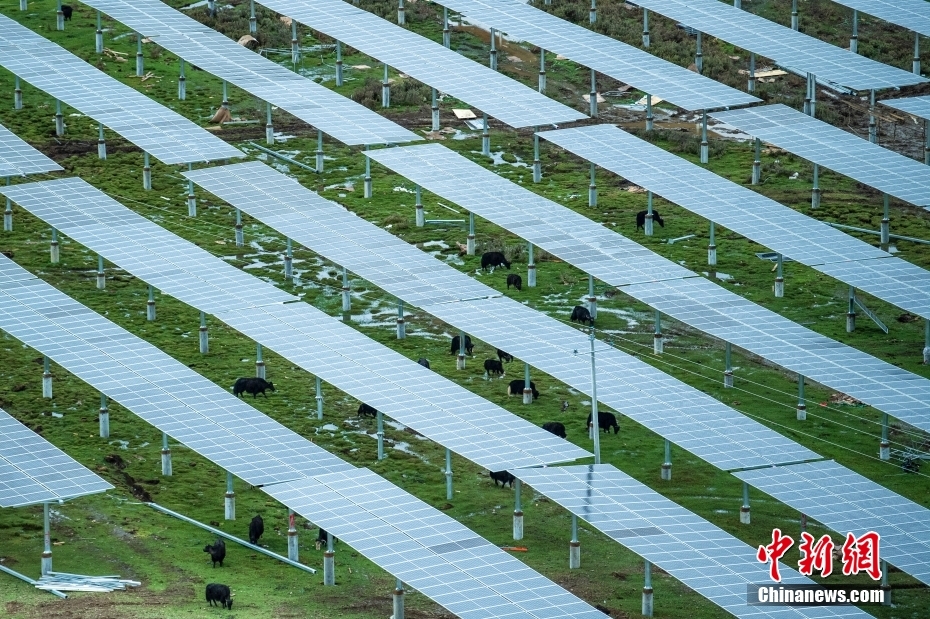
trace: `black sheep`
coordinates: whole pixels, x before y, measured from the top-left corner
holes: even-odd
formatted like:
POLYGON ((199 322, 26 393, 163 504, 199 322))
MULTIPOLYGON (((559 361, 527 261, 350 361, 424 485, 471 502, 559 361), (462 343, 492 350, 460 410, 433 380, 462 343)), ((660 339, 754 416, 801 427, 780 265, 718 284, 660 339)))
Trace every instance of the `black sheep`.
POLYGON ((249 540, 251 544, 257 544, 259 539, 263 535, 264 529, 264 525, 262 517, 260 515, 256 515, 251 521, 249 527, 249 540))
POLYGON ((231 609, 233 602, 230 589, 227 585, 212 583, 206 585, 206 599, 211 606, 220 605, 222 608, 231 609))
POLYGON ((218 562, 222 568, 226 552, 225 542, 222 539, 218 538, 213 545, 208 545, 204 547, 204 551, 210 554, 214 569, 218 562))

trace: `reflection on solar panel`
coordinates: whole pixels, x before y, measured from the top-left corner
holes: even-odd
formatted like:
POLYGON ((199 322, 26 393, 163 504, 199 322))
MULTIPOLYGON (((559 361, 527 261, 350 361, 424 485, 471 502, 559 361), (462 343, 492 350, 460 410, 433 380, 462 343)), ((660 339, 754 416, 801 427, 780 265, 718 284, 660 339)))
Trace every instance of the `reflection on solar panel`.
MULTIPOLYGON (((867 619, 872 616, 852 606, 834 607, 781 607, 749 606, 746 599, 747 585, 769 581, 768 566, 756 560, 756 549, 697 515, 681 507, 609 464, 512 471, 518 478, 616 541, 657 566, 737 617, 764 617, 783 619, 807 617, 821 619, 836 617, 867 619)), ((779 564, 783 584, 816 584, 792 568, 779 564)))
POLYGON ((910 312, 930 319, 930 272, 900 259, 889 257, 888 253, 715 174, 611 125, 592 126, 539 133, 543 138, 681 206, 798 262, 815 268, 910 312), (634 150, 637 158, 628 157, 634 150))
POLYGON ((537 126, 577 120, 588 116, 547 97, 513 79, 469 59, 439 44, 341 0, 261 0, 262 4, 326 34, 409 75, 420 81, 469 104, 513 127, 537 126))
POLYGON ((442 0, 441 4, 507 33, 588 67, 687 110, 712 109, 751 104, 759 101, 755 97, 712 80, 614 39, 597 33, 529 6, 518 0, 442 0))
POLYGON ((737 477, 838 532, 843 536, 850 532, 859 536, 871 529, 881 535, 881 557, 924 583, 930 584, 930 510, 901 496, 831 460, 773 468, 765 468, 735 473, 737 477))
MULTIPOLYGON (((252 162, 186 173, 190 178, 215 195, 242 208, 259 220, 350 269, 399 298, 418 305, 444 321, 505 350, 583 392, 590 392, 590 366, 587 357, 573 351, 587 350, 588 342, 582 334, 510 299, 495 296, 496 292, 310 191, 261 163, 252 162), (472 298, 467 302, 448 302, 456 298, 472 298)), ((793 462, 817 457, 817 455, 679 381, 620 351, 610 349, 598 353, 599 400, 724 470, 761 465, 766 462, 793 462)))
POLYGON ((23 176, 30 174, 62 170, 63 168, 4 127, 0 124, 0 177, 23 176))
MULTIPOLYGON (((306 477, 308 472, 335 471, 351 466, 299 436, 159 350, 38 279, 25 279, 0 287, 0 329, 39 351, 143 419, 231 473, 253 485, 278 482, 306 477)), ((0 263, 7 262, 20 269, 5 257, 0 257, 0 263)))
POLYGON ((150 38, 159 45, 206 71, 292 114, 346 144, 354 145, 411 142, 422 138, 357 103, 336 93, 249 50, 223 35, 186 16, 158 0, 141 0, 128 3, 121 0, 91 0, 88 5, 108 15, 150 38))
POLYGON ((714 113, 715 118, 787 151, 900 199, 922 207, 930 206, 930 167, 875 144, 781 104, 775 104, 751 109, 714 113))
POLYGON ((243 272, 189 243, 119 204, 80 179, 63 179, 15 186, 11 196, 19 205, 148 283, 154 277, 160 290, 204 311, 210 311, 232 327, 344 391, 489 470, 566 462, 591 454, 469 392, 305 303, 281 304, 294 298, 274 286, 243 272))
POLYGON ((839 4, 857 10, 862 13, 871 15, 883 20, 903 27, 926 36, 930 36, 930 9, 925 0, 833 0, 839 4))
POLYGON ((883 100, 879 102, 884 105, 924 119, 930 119, 930 96, 916 96, 883 100))
POLYGON ((216 160, 240 157, 244 154, 185 118, 98 70, 82 60, 4 15, 0 15, 0 65, 45 92, 99 122, 166 164, 173 164, 216 160))
POLYGON ((45 502, 62 500, 106 491, 114 487, 89 470, 4 411, 0 408, 0 507, 16 507, 45 502))
POLYGON ((303 481, 265 488, 268 493, 366 556, 381 567, 463 619, 494 618, 521 619, 604 619, 605 615, 446 515, 366 469, 356 469, 342 473, 316 477, 319 487, 303 481))
MULTIPOLYGON (((626 285, 622 291, 672 317, 802 374, 824 385, 828 385, 924 429, 930 429, 930 381, 900 369, 854 349, 819 335, 686 270, 687 278, 626 285)), ((454 173, 458 181, 455 191, 455 202, 481 216, 487 216, 503 206, 510 206, 506 223, 488 218, 522 236, 526 231, 509 223, 530 220, 545 222, 548 227, 532 231, 545 239, 547 234, 559 238, 592 223, 582 216, 526 190, 527 199, 515 200, 509 195, 506 202, 498 204, 500 196, 512 191, 515 185, 463 157, 444 155, 431 145, 375 150, 369 156, 443 198, 447 179, 454 173)), ((603 248, 631 242, 614 233, 605 232, 617 241, 601 240, 586 247, 586 253, 597 254, 602 263, 601 270, 609 275, 597 277, 613 285, 622 285, 624 271, 636 267, 610 256, 603 248)), ((678 266, 652 252, 645 259, 659 269, 664 265, 678 266)), ((587 238, 575 238, 578 245, 587 244, 587 238)), ((547 244, 540 239, 539 246, 548 251, 547 244)), ((558 247, 552 253, 559 256, 558 247)))
POLYGON ((716 0, 643 0, 636 3, 644 8, 682 23, 704 33, 773 60, 780 65, 813 74, 820 80, 828 81, 859 91, 894 87, 922 83, 928 80, 909 72, 874 61, 716 0))

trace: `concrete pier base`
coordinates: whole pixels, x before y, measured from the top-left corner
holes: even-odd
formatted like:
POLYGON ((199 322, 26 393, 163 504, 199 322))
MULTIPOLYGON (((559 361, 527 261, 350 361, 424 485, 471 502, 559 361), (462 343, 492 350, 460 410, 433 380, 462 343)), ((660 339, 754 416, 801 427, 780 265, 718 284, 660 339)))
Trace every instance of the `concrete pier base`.
POLYGON ((224 516, 226 520, 235 520, 235 494, 231 492, 227 492, 224 496, 224 516))
POLYGON ((101 408, 99 412, 99 433, 101 438, 109 438, 110 434, 109 421, 109 411, 105 408, 101 408))
POLYGON ((751 519, 750 518, 750 507, 745 505, 740 507, 740 524, 750 524, 751 519))
POLYGON ((656 333, 654 336, 654 354, 661 354, 664 352, 663 335, 660 333, 656 333))
POLYGON ((471 256, 475 255, 476 244, 476 240, 474 234, 469 234, 467 238, 466 244, 467 254, 471 256))
POLYGON ((173 471, 172 466, 172 458, 170 449, 163 449, 161 452, 161 460, 162 476, 172 476, 173 471))
POLYGON ((717 266, 717 251, 715 245, 708 245, 708 266, 717 266))
POLYGON ((777 298, 782 298, 784 295, 784 277, 777 277, 775 281, 774 288, 774 296, 777 298))
POLYGON ((890 460, 890 444, 886 441, 880 442, 880 460, 890 460))
POLYGON ((576 569, 580 568, 580 541, 570 541, 569 558, 569 569, 576 569))
POLYGON ((394 592, 393 593, 393 615, 392 619, 404 619, 404 597, 405 593, 401 581, 397 580, 394 592))
POLYGON ((672 467, 671 463, 665 463, 661 465, 660 479, 667 481, 671 480, 672 467))
POLYGON ((199 349, 201 354, 207 354, 209 351, 209 345, 208 332, 205 320, 205 315, 202 311, 199 330, 199 349))
POLYGON ((323 567, 324 586, 335 586, 335 571, 334 560, 335 552, 328 550, 324 552, 323 567))
POLYGON ((807 412, 805 404, 798 404, 796 411, 796 419, 800 421, 805 421, 807 417, 807 412))
POLYGON ((53 239, 50 245, 50 262, 53 264, 58 264, 60 261, 60 247, 58 241, 53 239))
POLYGON ((533 401, 533 395, 532 390, 528 389, 524 389, 523 394, 523 404, 531 404, 533 401))
POLYGON ((41 575, 44 576, 49 575, 52 571, 52 551, 44 551, 41 555, 41 575))
POLYGON ((299 539, 296 524, 296 514, 291 510, 289 510, 288 519, 287 544, 288 552, 288 558, 294 561, 299 561, 299 539))
POLYGON ((641 609, 642 615, 649 617, 653 617, 653 600, 654 596, 653 589, 650 585, 650 587, 644 587, 642 591, 642 605, 641 609))
POLYGON ((852 312, 848 312, 846 318, 846 332, 851 333, 855 330, 856 322, 856 313, 852 312))
POLYGON ((465 368, 465 355, 463 354, 458 354, 456 362, 456 369, 459 370, 464 370, 465 368))
POLYGON ((513 517, 513 540, 522 540, 524 532, 524 516, 522 511, 515 511, 513 517))
POLYGON ((49 370, 47 359, 46 358, 45 365, 45 369, 43 374, 42 383, 42 394, 44 398, 53 398, 52 376, 49 370))

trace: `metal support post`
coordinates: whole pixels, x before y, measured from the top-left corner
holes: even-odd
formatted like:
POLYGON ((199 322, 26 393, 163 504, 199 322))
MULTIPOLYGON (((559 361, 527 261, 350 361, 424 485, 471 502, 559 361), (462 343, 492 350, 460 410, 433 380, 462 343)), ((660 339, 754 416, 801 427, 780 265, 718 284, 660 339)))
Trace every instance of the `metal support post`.
POLYGON ((300 61, 300 56, 299 41, 297 33, 297 21, 293 19, 291 23, 292 29, 292 38, 291 42, 292 50, 292 62, 294 66, 294 70, 296 71, 297 66, 300 61))
POLYGON ((749 93, 754 93, 756 84, 755 67, 755 53, 751 51, 750 56, 749 75, 747 89, 749 93))
POLYGON ((725 342, 725 361, 724 384, 724 388, 732 388, 734 379, 731 361, 731 342, 725 342))
MULTIPOLYGON (((3 228, 5 232, 11 232, 13 228, 12 223, 12 200, 8 197, 6 198, 3 222, 3 228)), ((11 181, 10 176, 6 176, 6 185, 9 186, 11 181)))
POLYGON ((232 473, 228 472, 226 474, 226 492, 224 496, 224 515, 226 520, 236 520, 235 509, 235 495, 233 485, 233 478, 232 473))
POLYGON ((459 370, 464 370, 466 366, 465 365, 465 352, 466 354, 465 345, 466 343, 464 331, 459 331, 459 350, 457 358, 456 369, 459 370))
POLYGON ((654 119, 652 105, 652 95, 648 93, 646 95, 646 130, 651 132, 654 128, 654 119))
POLYGON ((286 251, 284 259, 284 263, 285 279, 288 281, 293 281, 293 253, 292 242, 290 238, 287 238, 286 245, 286 251))
POLYGON ((447 500, 452 500, 453 496, 452 473, 452 466, 451 449, 446 448, 445 452, 446 468, 444 472, 446 479, 447 500))
POLYGON ((296 514, 290 507, 288 510, 288 525, 287 538, 288 558, 293 561, 299 561, 299 540, 296 525, 296 514))
POLYGON ((812 74, 808 72, 806 75, 806 84, 805 97, 803 105, 803 113, 807 115, 811 115, 811 78, 812 74))
POLYGON ((717 251, 715 241, 715 225, 712 220, 709 225, 709 243, 707 252, 708 258, 708 265, 713 267, 717 265, 717 251))
POLYGON ((875 91, 873 88, 870 92, 869 123, 869 141, 876 144, 878 143, 877 136, 877 127, 874 113, 875 105, 875 91))
POLYGON ((150 156, 148 152, 144 152, 143 173, 143 186, 144 190, 152 190, 152 180, 151 171, 150 156))
POLYGON ((100 395, 100 405, 98 417, 99 417, 99 433, 101 438, 109 438, 110 434, 108 403, 106 395, 102 393, 100 395))
POLYGON ((850 41, 850 46, 849 48, 851 52, 856 53, 858 52, 858 11, 854 9, 852 16, 852 33, 850 41))
POLYGON ((474 213, 469 212, 468 217, 468 226, 469 224, 466 246, 466 253, 471 256, 475 255, 476 244, 475 221, 474 213))
POLYGON ((397 21, 398 25, 405 25, 405 13, 404 0, 398 0, 397 21))
POLYGON ((890 212, 889 197, 887 193, 883 193, 883 219, 881 220, 880 235, 880 244, 882 250, 887 251, 890 243, 890 212))
POLYGON ((156 318, 156 309, 154 297, 154 290, 152 285, 148 285, 148 297, 146 307, 146 317, 148 321, 154 321, 156 318))
POLYGON ((917 75, 921 75, 920 47, 920 34, 915 31, 914 54, 912 64, 912 72, 917 75))
POLYGON ((798 31, 798 5, 797 0, 792 0, 791 25, 792 30, 798 31))
POLYGON ((201 354, 207 354, 209 350, 208 334, 205 317, 205 313, 201 310, 200 315, 199 338, 199 348, 201 354))
POLYGON ((889 460, 890 456, 890 444, 888 438, 888 417, 887 413, 882 413, 882 429, 880 447, 880 460, 889 460))
POLYGON ((106 281, 103 261, 103 257, 100 255, 98 255, 98 267, 96 275, 96 288, 101 290, 105 289, 105 285, 106 281))
POLYGON ((751 524, 749 496, 749 487, 747 482, 743 482, 743 503, 740 509, 740 524, 751 524))
POLYGON ((163 476, 172 476, 173 474, 171 450, 169 444, 168 435, 163 432, 162 437, 161 464, 163 476))
POLYGON ((41 555, 41 576, 49 575, 52 571, 52 556, 50 532, 50 510, 49 503, 45 502, 43 505, 43 551, 41 555))
POLYGON ((572 536, 570 542, 569 567, 571 569, 575 569, 580 568, 580 543, 578 539, 578 531, 577 516, 572 513, 572 536))
POLYGON ((596 0, 591 0, 591 5, 589 13, 589 20, 592 24, 596 22, 596 0))
POLYGON ((664 350, 663 336, 661 330, 661 313, 657 310, 655 311, 654 326, 654 354, 662 354, 664 350))
POLYGON ((513 518, 513 540, 519 540, 523 539, 523 515, 521 499, 522 484, 520 479, 515 479, 514 485, 515 491, 515 506, 513 518))
POLYGON ((438 93, 436 88, 431 88, 431 131, 440 131, 440 122, 438 98, 438 93))
POLYGON ((58 238, 58 232, 56 228, 52 228, 52 239, 50 245, 50 262, 53 264, 58 264, 60 260, 60 250, 58 238))
POLYGON ((61 104, 60 100, 56 99, 55 128, 56 136, 60 137, 64 135, 65 130, 63 117, 61 109, 61 104))
POLYGON ((707 115, 706 110, 702 110, 701 134, 700 155, 700 161, 703 165, 708 163, 709 148, 707 134, 707 115))
POLYGON ((849 286, 848 297, 848 306, 846 326, 846 330, 849 334, 855 330, 856 322, 855 299, 855 290, 853 286, 849 286))
POLYGON ((22 109, 23 105, 23 100, 21 87, 20 80, 19 76, 15 76, 14 85, 14 109, 18 110, 22 109))
POLYGON ((250 0, 250 6, 249 29, 251 35, 257 34, 257 22, 255 8, 255 0, 250 0))
POLYGON ((649 14, 648 9, 643 9, 643 23, 642 44, 644 48, 649 48, 650 44, 649 19, 649 14))
POLYGON ((19 7, 21 11, 25 11, 28 10, 28 4, 27 0, 19 0, 19 7))
POLYGON ((337 39, 335 43, 336 53, 336 86, 339 87, 343 86, 343 69, 342 46, 342 42, 337 39))
POLYGON ((527 278, 527 287, 536 287, 537 283, 537 273, 534 255, 534 246, 532 243, 528 243, 528 255, 527 278))
POLYGON ((924 161, 925 165, 930 165, 930 121, 924 120, 924 161))
POLYGON ((404 313, 404 304, 402 300, 398 300, 397 307, 396 334, 398 339, 405 339, 406 335, 404 313))
POLYGON ((135 34, 137 41, 136 66, 136 77, 143 77, 145 73, 144 72, 144 60, 142 50, 142 37, 141 33, 137 32, 135 34))
POLYGON ((383 66, 382 93, 382 108, 390 108, 390 93, 389 70, 389 66, 385 63, 383 66))
POLYGON ((533 139, 534 149, 533 176, 533 182, 537 183, 541 181, 541 166, 538 131, 540 127, 534 127, 534 135, 533 139))
POLYGON ((178 100, 186 100, 186 86, 185 65, 185 61, 179 58, 179 67, 178 90, 178 100))
POLYGON ((813 182, 811 204, 813 208, 819 208, 821 199, 821 191, 819 185, 819 165, 815 163, 813 165, 813 182))
POLYGON ((102 160, 107 160, 107 155, 106 144, 105 140, 104 127, 102 123, 98 123, 98 140, 97 144, 98 154, 98 158, 102 160))
POLYGON ((349 284, 347 269, 343 266, 342 271, 342 312, 351 312, 351 290, 349 284))
POLYGON ((100 11, 96 11, 96 20, 95 43, 95 50, 97 54, 103 54, 103 42, 102 19, 100 11))
POLYGON ((333 537, 331 533, 327 532, 327 549, 324 553, 324 568, 323 572, 324 576, 324 586, 335 586, 335 572, 333 542, 333 537))
POLYGON ((265 363, 263 359, 263 351, 261 343, 256 343, 256 356, 255 373, 256 377, 260 378, 265 379, 266 375, 266 367, 265 363))
POLYGON ((800 421, 806 421, 807 412, 806 401, 804 393, 805 385, 805 378, 803 374, 798 374, 798 399, 796 419, 800 421))
POLYGON ((923 358, 924 364, 930 364, 930 319, 925 319, 925 345, 923 349, 923 358))
POLYGON ((589 207, 597 207, 597 190, 595 178, 596 173, 595 164, 591 161, 590 166, 589 198, 589 207))
POLYGON ((782 254, 777 254, 776 271, 776 277, 774 287, 774 294, 776 298, 782 298, 784 294, 783 258, 782 254))
POLYGON ((593 275, 589 274, 588 277, 588 309, 592 319, 597 319, 597 298, 594 289, 594 280, 593 275))
POLYGON ((647 190, 647 210, 644 221, 644 234, 647 236, 652 236, 654 231, 653 195, 652 190, 647 190))
POLYGON ((380 461, 385 459, 384 448, 384 435, 383 414, 379 409, 376 413, 377 423, 377 459, 380 461))
POLYGON ((590 69, 590 82, 591 82, 589 98, 589 114, 592 118, 596 118, 598 115, 597 90, 596 85, 596 73, 594 69, 590 69))
MULTIPOLYGON (((366 154, 365 157, 365 165, 366 163, 364 181, 364 198, 369 199, 372 197, 372 188, 371 165, 370 159, 366 154)), ((369 149, 369 145, 365 145, 365 149, 366 153, 369 149)))
POLYGON ((222 80, 222 102, 221 104, 223 108, 229 109, 228 86, 227 80, 222 80))
POLYGON ((671 480, 672 471, 671 452, 670 443, 668 439, 664 439, 664 451, 665 459, 661 467, 661 471, 660 478, 667 481, 671 480))
POLYGON ((759 184, 761 180, 761 141, 759 138, 755 138, 754 143, 754 159, 752 167, 752 184, 755 185, 759 184))
POLYGON ((641 609, 642 615, 649 617, 653 617, 653 600, 654 594, 651 579, 651 563, 647 560, 645 560, 644 569, 644 585, 642 595, 642 602, 641 609))
POLYGON ((317 406, 317 419, 322 421, 323 417, 323 407, 324 397, 323 399, 321 380, 319 377, 315 377, 315 398, 317 406))
POLYGON ((56 21, 56 30, 60 31, 64 31, 64 13, 63 13, 61 0, 57 0, 56 21))
POLYGON ((235 224, 234 228, 235 244, 238 248, 244 246, 244 237, 242 220, 241 215, 241 210, 237 208, 235 210, 235 224))
POLYGON ((405 619, 404 606, 404 598, 405 592, 403 588, 403 585, 400 579, 396 579, 395 588, 393 595, 393 619, 405 619))
POLYGON ((50 364, 47 356, 43 356, 43 367, 42 390, 42 394, 44 398, 53 398, 52 379, 52 375, 50 372, 50 364))
POLYGON ((697 31, 696 39, 696 43, 695 66, 698 74, 703 74, 703 63, 702 40, 702 31, 697 31))
POLYGON ((496 71, 498 68, 498 52, 496 42, 496 31, 493 27, 490 30, 490 52, 489 65, 491 69, 496 71))
POLYGON ((273 125, 272 120, 272 108, 271 103, 266 101, 266 123, 265 127, 266 133, 266 144, 270 146, 274 145, 275 141, 273 125))
POLYGON ((424 208, 422 202, 421 187, 416 184, 415 191, 415 219, 417 227, 423 227, 425 224, 425 217, 424 208))
POLYGON ((483 111, 482 116, 482 154, 486 156, 490 156, 490 139, 487 113, 483 111))
POLYGON ((546 81, 546 72, 545 57, 546 51, 540 47, 539 58, 539 65, 538 88, 538 93, 545 94, 547 84, 546 81))
POLYGON ((881 559, 881 583, 880 587, 884 594, 884 605, 889 606, 892 604, 891 597, 891 588, 888 582, 888 569, 887 564, 884 559, 881 559))
POLYGON ((590 428, 592 433, 595 462, 595 464, 601 464, 600 443, 600 435, 599 416, 596 386, 595 342, 595 332, 593 326, 590 329, 589 337, 591 364, 591 386, 592 390, 591 397, 591 424, 590 428))
MULTIPOLYGON (((192 180, 188 180, 188 194, 187 198, 188 210, 188 215, 191 217, 195 217, 197 213, 196 208, 196 198, 194 192, 194 184, 192 180)), ((192 163, 188 163, 188 170, 191 171, 192 169, 192 163)))
POLYGON ((447 48, 451 48, 451 35, 449 25, 448 8, 443 6, 443 45, 447 48))
POLYGON ((533 401, 533 395, 530 374, 530 365, 526 362, 524 365, 524 381, 523 400, 523 404, 531 404, 533 401))

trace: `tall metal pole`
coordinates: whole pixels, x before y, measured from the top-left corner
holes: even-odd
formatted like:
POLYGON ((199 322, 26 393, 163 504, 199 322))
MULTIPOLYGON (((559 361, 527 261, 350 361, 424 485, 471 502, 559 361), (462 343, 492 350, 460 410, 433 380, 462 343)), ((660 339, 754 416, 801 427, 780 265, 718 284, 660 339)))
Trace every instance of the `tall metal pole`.
POLYGON ((317 405, 317 419, 322 420, 323 418, 323 397, 322 393, 321 380, 319 377, 315 377, 315 381, 316 395, 315 397, 317 405))
POLYGON ((590 346, 591 368, 591 384, 592 388, 591 397, 591 408, 595 464, 601 464, 599 435, 600 433, 597 398, 596 383, 595 350, 595 332, 593 327, 591 327, 589 336, 590 346))
POLYGON ((858 53, 858 11, 854 9, 852 17, 852 33, 850 41, 850 51, 854 53, 858 53))
POLYGON ((792 30, 798 31, 799 24, 798 23, 798 4, 797 0, 792 0, 791 25, 792 30))
POLYGON ((451 456, 451 450, 447 448, 445 451, 446 469, 444 473, 446 477, 447 500, 452 500, 453 496, 452 471, 451 456))
POLYGON ((49 502, 43 503, 43 537, 44 549, 41 558, 41 576, 49 575, 52 570, 52 556, 50 534, 50 525, 49 502))

